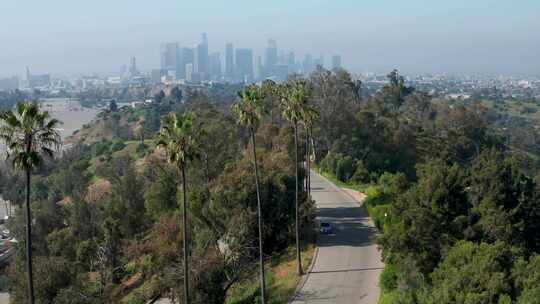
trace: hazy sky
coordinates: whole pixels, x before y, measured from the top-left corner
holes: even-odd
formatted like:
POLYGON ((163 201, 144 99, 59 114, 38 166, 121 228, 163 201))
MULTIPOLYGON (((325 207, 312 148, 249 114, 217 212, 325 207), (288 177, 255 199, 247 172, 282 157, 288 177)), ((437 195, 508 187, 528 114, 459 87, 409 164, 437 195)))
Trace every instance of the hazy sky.
POLYGON ((237 47, 252 47, 259 55, 270 37, 276 39, 280 49, 295 50, 298 58, 308 52, 316 56, 324 54, 328 64, 333 53, 342 54, 344 66, 359 72, 385 72, 395 67, 406 73, 429 72, 469 73, 540 74, 540 0, 266 0, 194 0, 0 0, 0 76, 22 75, 25 66, 29 66, 34 73, 63 73, 118 72, 121 64, 128 64, 130 56, 136 56, 141 69, 159 68, 159 44, 165 41, 178 41, 184 46, 190 46, 199 40, 201 32, 208 32, 210 51, 224 51, 225 42, 230 41, 237 47))

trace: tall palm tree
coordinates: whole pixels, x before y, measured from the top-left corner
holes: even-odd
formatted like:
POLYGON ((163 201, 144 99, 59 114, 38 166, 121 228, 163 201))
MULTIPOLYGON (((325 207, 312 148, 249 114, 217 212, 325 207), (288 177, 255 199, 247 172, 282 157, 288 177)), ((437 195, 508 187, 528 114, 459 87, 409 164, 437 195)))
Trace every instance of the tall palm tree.
POLYGON ((262 116, 264 107, 263 102, 264 98, 260 88, 254 85, 248 87, 243 91, 239 92, 240 100, 233 105, 233 111, 237 116, 238 123, 247 127, 248 127, 252 143, 253 164, 254 166, 256 191, 257 195, 257 209, 258 223, 259 245, 260 280, 261 290, 261 303, 265 304, 265 296, 266 292, 265 285, 265 274, 263 252, 262 227, 261 200, 260 195, 259 178, 256 152, 255 135, 255 130, 262 116))
POLYGON ((51 118, 48 112, 41 112, 38 103, 18 103, 13 111, 7 111, 0 114, 0 139, 5 142, 7 149, 7 157, 12 160, 14 167, 24 170, 26 175, 26 242, 28 293, 29 303, 33 304, 35 300, 33 284, 32 259, 32 236, 30 198, 31 188, 31 176, 32 170, 40 165, 43 160, 43 156, 53 157, 55 152, 59 147, 61 143, 61 139, 57 128, 60 123, 57 119, 51 118))
POLYGON ((318 111, 314 108, 308 105, 306 105, 303 109, 302 117, 305 128, 306 134, 306 191, 309 197, 311 193, 311 189, 310 166, 310 157, 311 151, 310 146, 311 148, 310 142, 312 135, 312 129, 315 122, 319 117, 318 111))
POLYGON ((298 129, 299 123, 303 121, 304 114, 308 111, 309 90, 308 83, 302 79, 298 79, 286 84, 282 90, 282 116, 292 124, 294 131, 295 155, 295 178, 296 182, 295 189, 295 227, 296 241, 297 263, 297 273, 301 275, 302 271, 300 247, 299 224, 298 191, 299 186, 298 165, 298 129))
POLYGON ((158 135, 157 146, 164 148, 166 151, 168 161, 175 165, 182 177, 183 205, 182 221, 183 229, 183 260, 184 282, 184 303, 190 304, 189 287, 188 231, 187 214, 187 189, 186 170, 187 162, 198 156, 198 145, 196 139, 196 134, 194 126, 194 116, 192 112, 188 112, 178 117, 175 113, 171 113, 163 119, 161 129, 158 135))

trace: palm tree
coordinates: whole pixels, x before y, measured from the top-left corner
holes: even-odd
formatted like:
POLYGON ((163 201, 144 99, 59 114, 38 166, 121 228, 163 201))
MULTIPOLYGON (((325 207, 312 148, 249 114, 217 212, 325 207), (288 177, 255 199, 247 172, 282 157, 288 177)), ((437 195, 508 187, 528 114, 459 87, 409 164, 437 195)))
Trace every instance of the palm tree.
POLYGON ((14 167, 24 170, 26 175, 26 242, 28 293, 29 303, 33 304, 35 300, 33 284, 32 259, 32 236, 30 198, 31 188, 31 176, 32 170, 40 165, 43 160, 43 156, 53 157, 55 152, 59 147, 61 143, 61 139, 57 128, 60 123, 57 119, 52 119, 47 111, 41 113, 38 103, 18 103, 13 111, 7 111, 0 114, 0 120, 2 124, 0 127, 0 139, 5 142, 7 149, 7 157, 11 159, 14 167))
POLYGON ((161 129, 158 135, 157 146, 164 148, 166 151, 168 161, 176 166, 182 177, 183 205, 182 223, 183 227, 183 254, 184 288, 184 303, 190 304, 189 288, 188 241, 187 206, 187 189, 186 170, 187 162, 197 156, 198 152, 198 147, 196 139, 195 129, 193 125, 194 116, 192 112, 188 112, 178 117, 175 113, 171 113, 163 119, 161 129))
POLYGON ((310 142, 312 135, 312 130, 314 122, 320 117, 318 112, 315 108, 306 105, 303 110, 302 117, 305 128, 306 134, 306 190, 309 198, 310 197, 311 191, 310 165, 310 156, 311 148, 310 142))
POLYGON ((257 162, 255 138, 255 129, 257 126, 263 113, 263 100, 264 98, 260 88, 254 85, 252 85, 239 93, 240 100, 233 105, 233 111, 237 116, 238 123, 247 127, 248 127, 252 143, 253 164, 254 166, 256 191, 257 195, 257 209, 258 223, 259 245, 260 278, 261 290, 261 303, 265 304, 265 274, 263 252, 262 227, 261 200, 260 196, 258 166, 257 162))
POLYGON ((294 129, 295 155, 295 177, 296 181, 295 190, 295 226, 296 241, 297 263, 297 273, 301 275, 302 271, 300 247, 299 226, 298 190, 299 186, 298 167, 298 126, 301 121, 303 121, 304 114, 308 111, 308 106, 309 90, 307 82, 305 80, 299 79, 300 80, 295 80, 287 84, 282 91, 282 116, 291 123, 294 129))

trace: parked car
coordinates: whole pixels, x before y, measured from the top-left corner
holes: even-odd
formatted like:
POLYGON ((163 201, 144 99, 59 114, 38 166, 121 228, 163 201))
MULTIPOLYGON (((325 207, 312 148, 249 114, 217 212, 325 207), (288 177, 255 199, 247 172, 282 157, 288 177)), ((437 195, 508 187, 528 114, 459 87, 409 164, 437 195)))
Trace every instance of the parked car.
POLYGON ((325 234, 331 234, 333 233, 333 229, 331 224, 330 223, 322 222, 320 225, 320 233, 325 234))

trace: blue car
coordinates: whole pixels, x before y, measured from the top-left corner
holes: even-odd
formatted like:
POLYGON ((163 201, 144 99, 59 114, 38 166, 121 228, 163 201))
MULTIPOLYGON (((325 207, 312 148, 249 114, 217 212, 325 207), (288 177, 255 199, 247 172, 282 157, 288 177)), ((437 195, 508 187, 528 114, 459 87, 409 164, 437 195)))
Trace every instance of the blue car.
POLYGON ((331 234, 333 233, 333 229, 330 223, 322 222, 320 225, 320 233, 325 234, 331 234))

